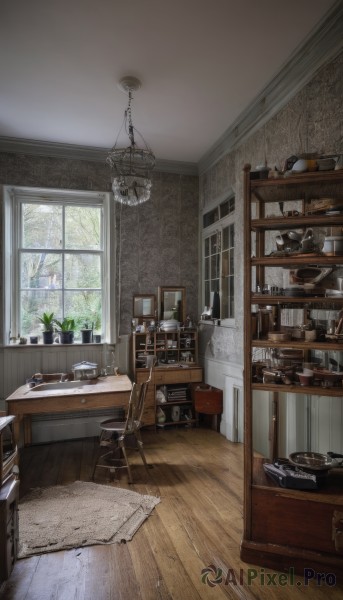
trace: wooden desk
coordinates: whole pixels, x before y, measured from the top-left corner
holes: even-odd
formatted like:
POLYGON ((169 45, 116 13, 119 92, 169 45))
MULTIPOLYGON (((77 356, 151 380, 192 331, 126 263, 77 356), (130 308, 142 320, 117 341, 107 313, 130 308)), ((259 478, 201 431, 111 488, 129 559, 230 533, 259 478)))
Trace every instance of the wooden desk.
POLYGON ((30 445, 32 440, 31 429, 31 415, 38 414, 64 413, 103 408, 108 408, 128 405, 132 385, 130 379, 125 375, 102 377, 94 380, 79 388, 37 391, 33 388, 29 389, 26 385, 20 387, 6 399, 7 415, 15 415, 14 430, 15 438, 19 443, 22 423, 24 430, 24 445, 30 445))

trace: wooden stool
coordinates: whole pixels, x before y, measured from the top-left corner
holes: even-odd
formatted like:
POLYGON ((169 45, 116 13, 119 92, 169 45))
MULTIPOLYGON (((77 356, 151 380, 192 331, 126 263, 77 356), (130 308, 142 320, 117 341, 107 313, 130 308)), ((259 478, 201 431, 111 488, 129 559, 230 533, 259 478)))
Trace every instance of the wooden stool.
POLYGON ((206 384, 201 384, 194 388, 194 405, 197 425, 199 425, 199 413, 208 415, 212 415, 215 422, 215 428, 218 433, 220 430, 221 415, 223 411, 223 394, 222 390, 210 386, 206 384))

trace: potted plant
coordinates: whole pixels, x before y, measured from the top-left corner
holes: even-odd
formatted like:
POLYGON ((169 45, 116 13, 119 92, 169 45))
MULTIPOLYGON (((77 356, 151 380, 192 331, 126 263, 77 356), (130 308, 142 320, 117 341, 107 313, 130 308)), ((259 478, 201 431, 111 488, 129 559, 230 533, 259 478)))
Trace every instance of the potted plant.
POLYGON ((69 344, 73 343, 74 339, 74 335, 75 323, 74 319, 67 317, 65 317, 62 322, 55 319, 54 321, 58 328, 59 340, 61 344, 69 344))
POLYGON ((50 313, 44 312, 42 316, 38 318, 41 323, 42 323, 44 328, 42 334, 43 332, 43 343, 46 344, 51 344, 53 343, 54 321, 55 323, 54 317, 54 313, 50 313))
POLYGON ((89 326, 87 322, 85 322, 83 328, 81 329, 81 333, 82 343, 91 343, 93 340, 93 327, 91 328, 89 328, 89 326))

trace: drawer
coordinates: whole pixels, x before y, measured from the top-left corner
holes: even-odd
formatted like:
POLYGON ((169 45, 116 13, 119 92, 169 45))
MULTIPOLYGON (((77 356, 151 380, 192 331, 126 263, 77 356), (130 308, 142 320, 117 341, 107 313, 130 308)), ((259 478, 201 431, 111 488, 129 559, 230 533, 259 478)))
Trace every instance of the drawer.
POLYGON ((180 369, 160 370, 155 370, 153 374, 153 380, 156 385, 168 384, 185 383, 201 381, 202 379, 202 368, 194 369, 184 369, 180 369))

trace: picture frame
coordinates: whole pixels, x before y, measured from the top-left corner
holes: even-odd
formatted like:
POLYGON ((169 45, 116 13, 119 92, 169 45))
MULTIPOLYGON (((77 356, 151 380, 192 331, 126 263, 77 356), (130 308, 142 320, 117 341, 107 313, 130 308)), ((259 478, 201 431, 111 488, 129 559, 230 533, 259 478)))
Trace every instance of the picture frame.
POLYGON ((133 317, 140 320, 147 319, 154 319, 156 310, 156 298, 154 294, 137 294, 133 296, 133 317))

